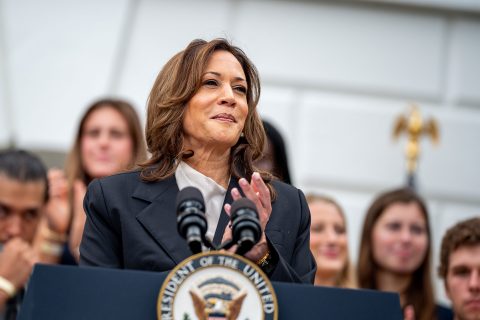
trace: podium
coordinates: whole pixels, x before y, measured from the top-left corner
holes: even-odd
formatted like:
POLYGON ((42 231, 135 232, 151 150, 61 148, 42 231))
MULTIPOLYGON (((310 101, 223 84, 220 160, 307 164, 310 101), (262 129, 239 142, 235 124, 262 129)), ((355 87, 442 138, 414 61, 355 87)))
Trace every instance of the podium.
MULTIPOLYGON (((84 319, 157 319, 156 309, 159 290, 167 273, 85 267, 36 265, 32 274, 19 316, 18 320, 45 319, 77 320, 84 319)), ((320 287, 309 285, 273 282, 278 301, 279 320, 300 319, 363 319, 367 320, 403 319, 398 294, 366 290, 360 290, 320 287)))

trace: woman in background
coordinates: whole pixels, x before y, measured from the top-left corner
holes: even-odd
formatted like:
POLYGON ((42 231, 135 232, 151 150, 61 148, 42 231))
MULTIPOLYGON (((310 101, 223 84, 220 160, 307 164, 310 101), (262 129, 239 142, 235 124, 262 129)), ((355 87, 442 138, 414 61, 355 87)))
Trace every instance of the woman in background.
MULTIPOLYGON (((86 187, 93 179, 107 176, 127 170, 146 158, 146 148, 138 115, 133 107, 125 101, 112 99, 104 99, 96 102, 89 107, 81 119, 75 139, 74 145, 67 159, 65 173, 58 169, 49 170, 50 199, 47 208, 48 223, 43 223, 39 243, 44 243, 41 238, 58 241, 51 241, 49 246, 41 245, 40 250, 44 255, 50 253, 50 262, 58 262, 60 251, 59 246, 68 239, 69 250, 77 262, 79 257, 79 247, 85 222, 85 214, 83 208, 83 200, 86 191, 86 187)), ((64 254, 61 262, 67 262, 69 256, 64 254)))
POLYGON ((427 209, 423 199, 410 189, 398 189, 381 194, 375 199, 368 210, 365 219, 362 233, 358 264, 358 277, 359 287, 399 293, 401 304, 405 311, 406 318, 412 318, 413 314, 415 319, 422 320, 440 319, 445 308, 436 306, 431 278, 431 234, 427 209))
POLYGON ((311 215, 310 240, 310 247, 316 261, 317 268, 314 285, 356 288, 356 281, 349 258, 347 232, 344 212, 338 203, 330 197, 311 194, 306 197, 309 207, 311 215))

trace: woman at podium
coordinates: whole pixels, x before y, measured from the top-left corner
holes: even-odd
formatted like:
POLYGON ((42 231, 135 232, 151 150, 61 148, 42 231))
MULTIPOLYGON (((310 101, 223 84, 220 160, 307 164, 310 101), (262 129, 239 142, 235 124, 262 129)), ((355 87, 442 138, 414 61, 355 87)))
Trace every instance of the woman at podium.
POLYGON ((160 72, 149 95, 146 128, 146 141, 151 157, 139 170, 96 180, 89 185, 84 203, 87 219, 80 249, 80 265, 162 271, 170 270, 191 254, 185 240, 177 232, 175 200, 178 191, 190 185, 200 189, 205 199, 208 228, 206 235, 216 246, 232 237, 229 225, 230 203, 245 196, 254 203, 259 216, 261 228, 261 240, 244 256, 260 266, 273 281, 281 281, 312 283, 315 275, 315 263, 309 248, 309 235, 310 215, 304 195, 300 190, 276 180, 271 174, 256 169, 251 163, 261 156, 265 141, 265 133, 256 109, 260 94, 260 84, 257 70, 242 50, 219 38, 211 41, 195 40, 169 60, 160 72))

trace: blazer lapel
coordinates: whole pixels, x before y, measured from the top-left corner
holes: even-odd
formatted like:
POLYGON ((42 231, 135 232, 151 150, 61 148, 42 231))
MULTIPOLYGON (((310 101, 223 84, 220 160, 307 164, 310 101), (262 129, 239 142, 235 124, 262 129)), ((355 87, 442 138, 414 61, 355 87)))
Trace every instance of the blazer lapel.
MULTIPOLYGON (((178 233, 177 229, 175 200, 179 190, 174 176, 161 181, 153 183, 141 183, 132 195, 135 198, 150 202, 147 207, 137 214, 136 218, 143 226, 147 232, 176 264, 179 263, 192 254, 185 240, 178 233)), ((232 204, 233 200, 231 193, 232 188, 237 188, 243 196, 243 193, 238 184, 238 179, 233 177, 230 180, 213 240, 214 246, 220 246, 225 229, 231 219, 224 210, 224 204, 232 204)), ((266 232, 268 236, 269 231, 267 226, 266 232)))
POLYGON ((137 214, 136 218, 142 226, 146 229, 148 234, 152 237, 171 259, 177 264, 192 254, 185 240, 178 234, 177 227, 175 201, 177 195, 179 191, 174 176, 161 181, 153 183, 144 183, 140 184, 133 194, 132 197, 151 202, 146 208, 137 214))
POLYGON ((238 179, 234 177, 231 177, 227 191, 222 208, 222 209, 217 226, 214 236, 213 241, 214 246, 219 246, 221 243, 225 229, 229 222, 230 222, 230 218, 224 209, 224 205, 228 203, 232 205, 233 199, 231 195, 231 189, 236 188, 243 194, 238 184, 238 179))

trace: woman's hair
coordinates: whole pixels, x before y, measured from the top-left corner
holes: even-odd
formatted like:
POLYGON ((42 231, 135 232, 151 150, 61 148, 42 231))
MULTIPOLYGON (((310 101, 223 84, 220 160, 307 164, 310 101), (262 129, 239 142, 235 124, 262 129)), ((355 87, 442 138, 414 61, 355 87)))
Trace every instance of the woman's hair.
POLYGON ((289 170, 288 161, 285 143, 283 138, 281 134, 272 124, 265 120, 263 120, 263 124, 267 138, 270 143, 273 150, 273 158, 268 160, 272 161, 273 168, 272 173, 281 180, 286 183, 291 184, 291 179, 289 170))
MULTIPOLYGON (((151 154, 151 158, 142 164, 143 169, 141 175, 145 181, 157 181, 173 175, 179 162, 194 155, 192 150, 184 150, 183 122, 186 106, 189 101, 201 87, 203 74, 210 58, 215 51, 223 50, 229 52, 238 60, 246 76, 248 113, 243 131, 243 135, 231 150, 230 168, 231 174, 235 177, 250 177, 255 170, 252 162, 261 156, 265 141, 265 133, 256 109, 260 94, 260 85, 259 76, 256 68, 241 49, 232 45, 226 39, 216 39, 208 42, 198 39, 192 41, 186 48, 175 55, 167 62, 158 75, 150 93, 147 104, 147 118, 145 131, 148 150, 151 154)), ((270 184, 271 175, 265 172, 260 172, 272 194, 273 190, 270 184)))
MULTIPOLYGON (((349 288, 356 288, 357 286, 356 279, 353 267, 351 263, 349 255, 348 243, 346 252, 347 256, 346 262, 337 280, 336 286, 340 287, 349 288)), ((322 202, 333 205, 337 210, 342 218, 343 222, 344 222, 345 232, 347 232, 347 228, 346 217, 343 209, 337 201, 329 196, 316 194, 308 194, 306 197, 307 202, 309 205, 315 202, 322 202)))
POLYGON ((104 108, 110 108, 115 110, 120 113, 127 123, 129 138, 131 139, 133 147, 132 159, 127 169, 132 169, 138 162, 146 160, 146 147, 139 118, 134 108, 128 103, 122 100, 112 99, 103 99, 95 102, 87 109, 80 121, 73 146, 67 158, 66 167, 66 175, 70 188, 72 187, 75 180, 82 180, 86 185, 94 179, 88 173, 84 167, 81 152, 81 143, 85 124, 90 115, 97 110, 104 108))
POLYGON ((418 204, 425 219, 428 245, 425 257, 421 264, 413 273, 410 283, 405 292, 405 305, 413 305, 415 313, 416 319, 422 320, 426 319, 430 320, 434 317, 435 303, 432 283, 430 274, 431 264, 431 247, 430 243, 431 235, 427 208, 422 198, 412 190, 407 188, 403 188, 386 192, 377 197, 373 202, 368 210, 364 221, 358 263, 357 275, 360 288, 374 289, 378 289, 378 285, 376 282, 376 277, 379 267, 373 256, 372 239, 373 230, 377 221, 387 208, 393 204, 398 203, 409 203, 413 202, 418 204))

